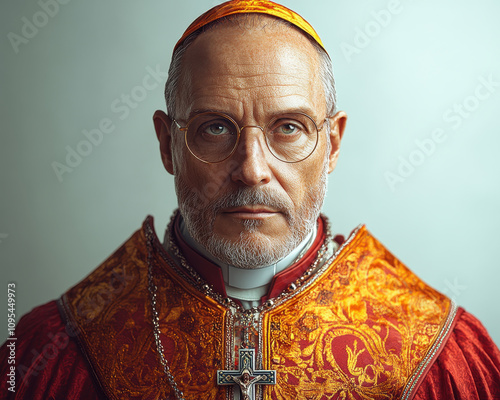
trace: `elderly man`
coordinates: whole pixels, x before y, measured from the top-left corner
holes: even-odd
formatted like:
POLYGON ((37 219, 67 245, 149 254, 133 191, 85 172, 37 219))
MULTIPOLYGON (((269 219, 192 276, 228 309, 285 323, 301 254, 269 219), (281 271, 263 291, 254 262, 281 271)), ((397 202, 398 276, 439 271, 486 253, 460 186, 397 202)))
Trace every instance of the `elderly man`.
POLYGON ((327 187, 327 175, 335 169, 347 114, 336 111, 334 84, 330 59, 314 29, 297 14, 280 5, 262 0, 234 0, 216 7, 195 20, 176 45, 166 86, 167 112, 156 111, 154 121, 164 168, 174 176, 179 208, 168 226, 163 244, 156 238, 151 217, 113 256, 56 302, 40 307, 23 318, 18 327, 17 360, 18 387, 11 393, 2 381, 2 390, 13 398, 40 399, 493 399, 500 398, 500 353, 478 321, 445 296, 427 286, 393 256, 363 226, 355 230, 347 240, 332 237, 327 219, 319 214, 327 187))

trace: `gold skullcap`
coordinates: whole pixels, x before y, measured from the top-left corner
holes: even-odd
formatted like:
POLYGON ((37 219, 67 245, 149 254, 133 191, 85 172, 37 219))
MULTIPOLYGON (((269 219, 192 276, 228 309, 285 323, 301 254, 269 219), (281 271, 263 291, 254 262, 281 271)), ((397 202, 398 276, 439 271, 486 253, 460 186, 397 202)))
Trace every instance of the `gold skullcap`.
POLYGON ((266 0, 231 0, 214 7, 200 16, 189 26, 175 46, 174 51, 178 48, 185 39, 194 32, 212 22, 225 17, 236 14, 249 13, 258 13, 270 15, 282 19, 291 23, 309 35, 326 51, 324 45, 316 32, 308 22, 297 13, 279 4, 266 0))

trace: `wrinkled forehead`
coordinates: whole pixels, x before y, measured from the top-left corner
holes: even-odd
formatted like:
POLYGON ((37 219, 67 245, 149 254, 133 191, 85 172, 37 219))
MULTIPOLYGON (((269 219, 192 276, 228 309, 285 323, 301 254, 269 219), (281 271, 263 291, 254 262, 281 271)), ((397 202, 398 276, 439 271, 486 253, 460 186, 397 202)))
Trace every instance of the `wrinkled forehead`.
POLYGON ((182 89, 180 93, 181 106, 185 109, 190 108, 202 97, 223 96, 235 101, 244 101, 249 98, 258 99, 266 104, 272 104, 273 98, 277 99, 291 96, 310 99, 311 107, 324 105, 324 89, 321 82, 319 67, 319 53, 308 37, 296 29, 271 17, 254 15, 249 17, 238 16, 231 21, 217 25, 199 35, 190 45, 184 55, 182 65, 182 89))

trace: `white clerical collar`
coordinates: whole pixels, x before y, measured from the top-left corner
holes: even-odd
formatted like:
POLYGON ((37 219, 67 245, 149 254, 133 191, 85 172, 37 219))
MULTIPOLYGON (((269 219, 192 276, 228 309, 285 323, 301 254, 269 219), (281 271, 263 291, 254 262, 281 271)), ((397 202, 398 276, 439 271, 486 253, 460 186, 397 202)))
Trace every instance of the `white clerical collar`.
POLYGON ((181 216, 179 225, 181 234, 184 239, 189 246, 221 268, 224 281, 226 285, 226 292, 231 296, 229 292, 238 293, 240 298, 247 300, 253 300, 260 297, 265 294, 267 287, 275 275, 293 264, 303 251, 308 249, 314 241, 317 231, 317 224, 314 228, 305 238, 290 254, 274 264, 257 269, 246 269, 238 268, 222 262, 218 260, 205 250, 205 248, 192 238, 188 231, 181 216), (257 289, 256 293, 252 293, 253 289, 257 289))

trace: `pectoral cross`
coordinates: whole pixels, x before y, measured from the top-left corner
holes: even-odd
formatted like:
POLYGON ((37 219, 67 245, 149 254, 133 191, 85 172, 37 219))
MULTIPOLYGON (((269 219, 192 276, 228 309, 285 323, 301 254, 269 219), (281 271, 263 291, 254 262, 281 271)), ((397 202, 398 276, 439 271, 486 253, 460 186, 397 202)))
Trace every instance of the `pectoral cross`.
POLYGON ((276 385, 276 371, 272 370, 254 370, 255 354, 255 349, 243 349, 239 348, 239 370, 235 371, 217 370, 217 385, 238 385, 241 392, 241 400, 255 400, 255 393, 254 388, 256 384, 263 385, 276 385))

